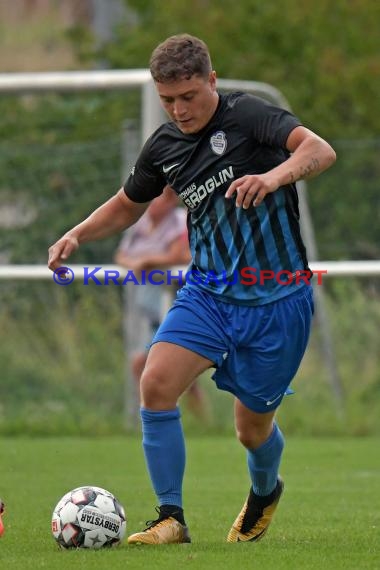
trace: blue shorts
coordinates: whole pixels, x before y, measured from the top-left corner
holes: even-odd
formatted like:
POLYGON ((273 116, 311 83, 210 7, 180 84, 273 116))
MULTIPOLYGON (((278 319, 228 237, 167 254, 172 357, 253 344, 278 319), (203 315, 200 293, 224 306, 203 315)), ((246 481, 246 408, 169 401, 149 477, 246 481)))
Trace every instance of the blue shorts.
POLYGON ((212 361, 216 369, 213 377, 219 389, 231 392, 248 408, 259 413, 270 412, 278 407, 298 369, 305 351, 309 337, 314 308, 312 287, 305 285, 301 289, 282 299, 260 306, 242 306, 224 302, 196 287, 186 286, 180 290, 174 303, 153 339, 152 343, 163 342, 173 343, 186 348, 212 361))

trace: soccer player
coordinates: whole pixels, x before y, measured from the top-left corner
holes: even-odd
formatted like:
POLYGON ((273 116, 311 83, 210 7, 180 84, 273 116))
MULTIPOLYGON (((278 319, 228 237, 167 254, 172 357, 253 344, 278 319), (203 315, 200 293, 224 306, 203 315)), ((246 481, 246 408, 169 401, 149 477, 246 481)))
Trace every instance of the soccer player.
POLYGON ((319 174, 335 162, 335 152, 328 143, 306 127, 291 113, 246 93, 219 94, 207 46, 202 40, 187 34, 171 36, 153 50, 149 68, 161 101, 170 121, 159 127, 146 142, 124 187, 81 223, 66 233, 49 249, 49 267, 55 271, 83 242, 106 237, 131 225, 141 216, 151 201, 169 184, 187 205, 192 265, 187 280, 153 340, 141 381, 141 414, 144 450, 148 469, 159 505, 158 518, 145 529, 130 536, 128 543, 161 544, 191 542, 182 505, 182 485, 185 467, 185 446, 177 400, 200 373, 213 366, 216 370, 213 377, 218 388, 233 393, 236 436, 246 450, 251 486, 247 499, 227 535, 227 542, 255 541, 261 538, 268 528, 283 490, 279 467, 284 445, 284 438, 275 420, 275 414, 300 364, 308 341, 313 309, 312 288, 297 272, 309 272, 306 252, 300 234, 296 182, 319 174), (284 273, 292 278, 284 281, 284 273))

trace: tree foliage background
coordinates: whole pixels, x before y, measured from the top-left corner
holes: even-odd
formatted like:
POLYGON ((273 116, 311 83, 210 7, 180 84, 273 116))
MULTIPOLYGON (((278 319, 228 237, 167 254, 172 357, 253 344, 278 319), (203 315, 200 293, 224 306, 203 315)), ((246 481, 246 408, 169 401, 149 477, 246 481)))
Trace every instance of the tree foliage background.
POLYGON ((190 7, 186 1, 166 0, 128 0, 128 5, 136 10, 139 19, 128 26, 124 23, 117 28, 115 39, 100 52, 112 67, 146 67, 153 47, 169 35, 185 32, 200 36, 209 45, 215 69, 220 77, 250 79, 265 81, 279 88, 302 117, 306 124, 328 138, 371 137, 380 133, 380 113, 374 112, 380 85, 380 59, 378 35, 378 25, 380 18, 380 6, 376 0, 334 0, 307 1, 290 0, 285 3, 280 0, 242 0, 238 2, 231 0, 193 0, 190 7))
MULTIPOLYGON (((115 27, 113 39, 100 45, 88 28, 73 27, 65 35, 77 55, 79 68, 101 65, 113 68, 147 68, 152 49, 167 36, 185 31, 201 36, 209 45, 215 69, 220 77, 263 81, 272 84, 284 94, 293 110, 306 125, 334 144, 338 153, 337 165, 322 177, 310 182, 309 198, 318 241, 320 257, 325 259, 372 258, 379 256, 380 224, 369 224, 368 220, 379 214, 378 185, 380 166, 378 158, 380 127, 378 96, 380 89, 380 55, 378 35, 380 4, 375 0, 321 0, 317 3, 310 1, 251 0, 233 1, 193 0, 191 6, 184 0, 128 0, 125 20, 115 27)), ((52 144, 83 144, 83 148, 66 146, 68 153, 88 155, 88 169, 98 168, 100 162, 84 144, 99 140, 99 158, 104 157, 100 141, 111 140, 115 154, 109 164, 115 175, 106 177, 107 186, 84 193, 75 181, 78 210, 63 216, 35 220, 38 226, 48 223, 52 236, 63 231, 103 199, 105 193, 112 193, 121 180, 117 147, 123 120, 139 117, 138 93, 89 93, 85 95, 59 95, 0 99, 0 136, 5 145, 4 160, 12 166, 11 143, 25 144, 25 156, 30 145, 44 157, 52 144)), ((56 198, 69 188, 68 171, 62 176, 55 167, 46 180, 39 177, 32 195, 48 192, 56 198)), ((42 247, 42 242, 31 240, 30 232, 21 248, 36 261, 34 249, 42 247)), ((33 169, 33 165, 20 159, 15 165, 20 173, 33 169)), ((16 253, 12 245, 10 249, 13 261, 26 262, 25 258, 16 253)), ((0 233, 3 243, 8 244, 12 237, 0 233)), ((97 245, 108 259, 107 248, 97 245)), ((83 176, 83 184, 91 184, 96 178, 86 180, 83 176)), ((84 249, 86 256, 92 251, 91 246, 84 249)), ((33 236, 39 230, 30 227, 33 236)), ((19 185, 25 183, 20 175, 19 185)))

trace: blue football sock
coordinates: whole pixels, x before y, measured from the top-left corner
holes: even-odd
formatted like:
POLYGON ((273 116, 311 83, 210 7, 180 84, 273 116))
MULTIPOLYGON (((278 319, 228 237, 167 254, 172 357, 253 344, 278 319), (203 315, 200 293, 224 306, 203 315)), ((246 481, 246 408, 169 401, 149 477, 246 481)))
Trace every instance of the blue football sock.
POLYGON ((258 448, 254 450, 248 450, 247 459, 249 472, 251 477, 253 490, 255 494, 262 496, 268 495, 276 488, 279 467, 284 446, 284 438, 282 433, 277 424, 274 424, 273 431, 267 440, 258 448))
POLYGON ((185 467, 185 445, 180 416, 179 408, 166 411, 155 411, 141 408, 141 413, 143 436, 143 446, 146 460, 151 480, 160 505, 174 505, 182 507, 182 485, 185 467))

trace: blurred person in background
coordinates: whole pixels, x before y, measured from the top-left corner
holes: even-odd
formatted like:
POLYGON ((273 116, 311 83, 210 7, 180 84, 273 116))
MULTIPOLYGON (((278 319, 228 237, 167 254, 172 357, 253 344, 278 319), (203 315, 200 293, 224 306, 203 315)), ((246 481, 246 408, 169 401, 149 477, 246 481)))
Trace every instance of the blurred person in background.
MULTIPOLYGON (((155 270, 165 270, 177 265, 188 265, 191 259, 186 221, 186 209, 179 207, 178 197, 168 185, 159 197, 152 201, 147 211, 133 227, 125 233, 115 253, 114 259, 115 263, 133 272, 138 281, 142 271, 149 272, 155 270)), ((133 332, 133 344, 131 352, 131 365, 134 381, 140 387, 140 379, 146 363, 150 342, 159 327, 165 307, 164 290, 165 285, 154 285, 148 281, 143 285, 131 285, 133 289, 128 297, 138 310, 139 328, 133 332)), ((188 409, 198 419, 206 422, 208 415, 204 393, 199 383, 196 379, 185 393, 186 404, 188 409)), ((171 296, 175 296, 177 287, 166 285, 170 290, 171 296)))

